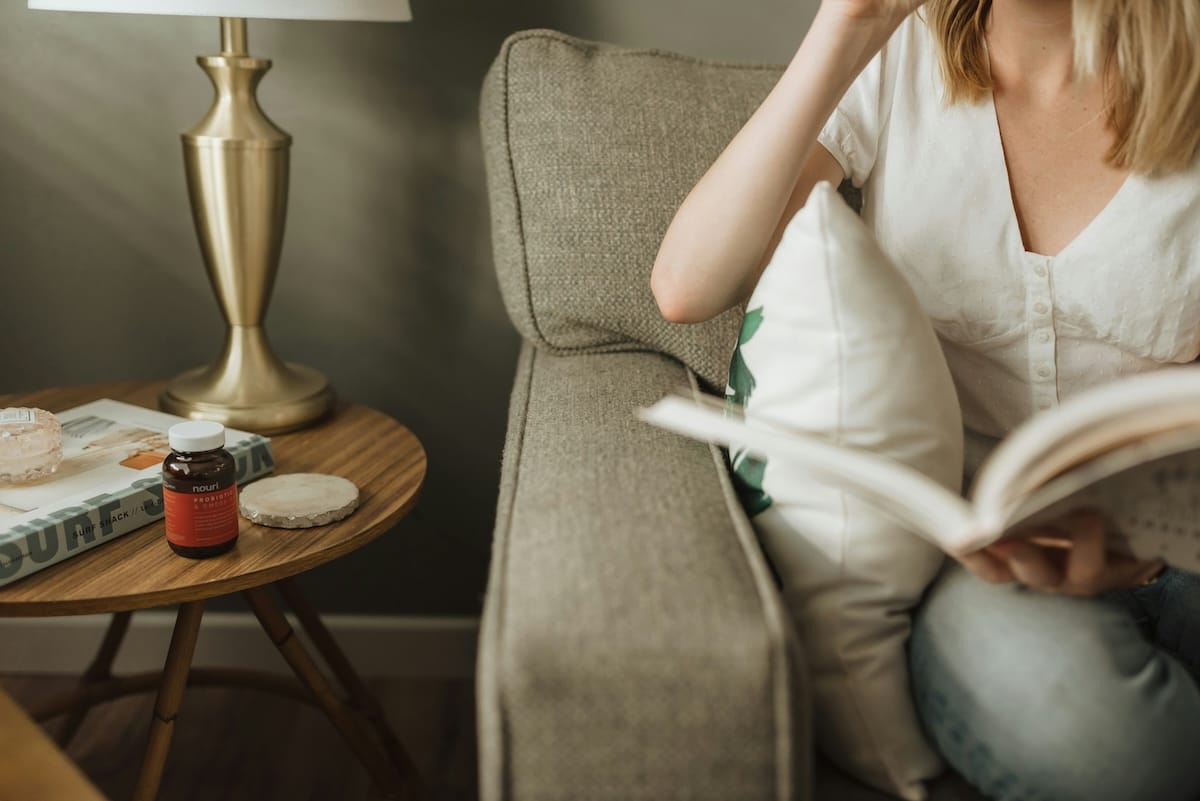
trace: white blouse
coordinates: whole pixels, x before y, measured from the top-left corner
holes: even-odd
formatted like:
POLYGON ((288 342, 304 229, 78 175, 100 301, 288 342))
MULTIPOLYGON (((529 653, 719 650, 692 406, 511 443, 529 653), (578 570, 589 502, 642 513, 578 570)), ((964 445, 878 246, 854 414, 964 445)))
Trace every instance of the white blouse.
POLYGON ((990 437, 1002 436, 1027 417, 1082 389, 1165 364, 1194 361, 1200 353, 1200 158, 1187 172, 1156 178, 1130 176, 1104 210, 1058 254, 1052 257, 1025 251, 1014 210, 993 101, 947 106, 932 37, 924 22, 913 14, 851 87, 819 137, 864 196, 863 217, 910 283, 939 335, 959 393, 967 428, 990 437))

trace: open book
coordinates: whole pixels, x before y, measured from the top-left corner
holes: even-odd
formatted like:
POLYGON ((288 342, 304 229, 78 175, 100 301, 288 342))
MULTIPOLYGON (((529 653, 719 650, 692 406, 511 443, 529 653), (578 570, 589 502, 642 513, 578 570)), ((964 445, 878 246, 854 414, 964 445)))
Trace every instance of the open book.
POLYGON ((1110 551, 1157 560, 1200 573, 1200 367, 1172 367, 1130 377, 1080 393, 1053 409, 1033 416, 1000 442, 982 463, 964 499, 910 467, 868 451, 837 445, 818 435, 782 430, 742 416, 716 398, 667 397, 637 413, 644 421, 690 437, 728 447, 742 447, 757 456, 801 464, 814 478, 853 491, 951 555, 979 549, 1026 525, 1079 508, 1093 508, 1105 513, 1111 525, 1110 551))

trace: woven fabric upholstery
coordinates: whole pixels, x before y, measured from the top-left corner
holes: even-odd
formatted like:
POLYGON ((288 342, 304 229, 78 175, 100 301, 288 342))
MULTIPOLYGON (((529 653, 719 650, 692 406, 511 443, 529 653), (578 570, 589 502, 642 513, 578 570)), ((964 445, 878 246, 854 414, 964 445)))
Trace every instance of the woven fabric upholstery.
POLYGON ((803 674, 785 613, 717 451, 637 422, 631 411, 688 381, 686 371, 668 357, 651 354, 555 355, 525 344, 515 385, 479 662, 481 787, 484 800, 641 801, 805 798, 811 773, 806 694, 795 683, 803 674))
MULTIPOLYGON (((586 43, 552 32, 535 30, 510 37, 487 77, 481 109, 497 273, 509 313, 525 340, 514 384, 477 667, 481 798, 485 801, 776 801, 815 798, 825 801, 887 801, 831 769, 813 769, 804 662, 749 523, 733 495, 725 467, 714 450, 636 422, 632 409, 699 378, 710 388, 722 388, 741 315, 735 311, 702 326, 676 326, 663 322, 648 291, 649 272, 659 240, 680 200, 777 79, 776 69, 705 63, 676 56, 586 43)), ((931 801, 979 801, 953 776, 933 786, 931 801)))
POLYGON ((742 311, 735 309, 703 325, 672 325, 658 315, 649 287, 650 272, 662 235, 683 198, 765 96, 780 74, 779 68, 716 64, 659 52, 631 50, 585 42, 546 30, 515 34, 504 45, 484 84, 482 115, 488 184, 492 206, 494 251, 501 290, 513 322, 526 338, 557 353, 649 349, 672 355, 695 370, 709 387, 722 388, 742 311))

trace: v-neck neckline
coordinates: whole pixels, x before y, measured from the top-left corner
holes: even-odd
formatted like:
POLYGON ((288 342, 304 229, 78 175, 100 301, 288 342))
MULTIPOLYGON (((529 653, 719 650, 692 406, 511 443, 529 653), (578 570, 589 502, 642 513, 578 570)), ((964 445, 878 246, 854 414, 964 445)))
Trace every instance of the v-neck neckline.
POLYGON ((990 137, 1003 177, 1003 183, 1007 201, 1008 221, 1015 250, 1027 257, 1049 260, 1059 260, 1073 251, 1089 238, 1103 223, 1104 219, 1115 213, 1114 209, 1123 201, 1123 196, 1130 192, 1135 178, 1133 173, 1127 174, 1121 184, 1100 210, 1054 254, 1039 253, 1028 248, 1023 237, 1005 151, 1002 133, 994 93, 988 91, 986 105, 990 137))

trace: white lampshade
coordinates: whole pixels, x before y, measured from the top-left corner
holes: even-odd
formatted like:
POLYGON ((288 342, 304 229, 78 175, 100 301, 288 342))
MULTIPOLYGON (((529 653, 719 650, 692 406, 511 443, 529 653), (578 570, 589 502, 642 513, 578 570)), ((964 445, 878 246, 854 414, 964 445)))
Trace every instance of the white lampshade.
POLYGON ((254 18, 392 22, 402 22, 412 20, 409 0, 28 0, 29 9, 90 12, 254 18))

